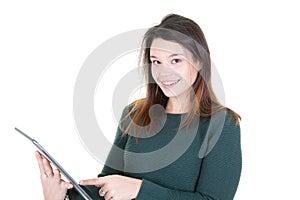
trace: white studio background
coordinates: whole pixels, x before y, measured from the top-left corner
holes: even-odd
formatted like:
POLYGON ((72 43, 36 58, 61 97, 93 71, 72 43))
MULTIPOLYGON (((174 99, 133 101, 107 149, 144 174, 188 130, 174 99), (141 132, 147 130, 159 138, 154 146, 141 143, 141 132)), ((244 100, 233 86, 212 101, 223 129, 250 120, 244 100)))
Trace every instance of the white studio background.
MULTIPOLYGON (((89 1, 0 1, 0 105, 1 199, 42 199, 42 189, 40 185, 38 168, 34 155, 35 147, 14 131, 14 127, 20 128, 35 138, 51 152, 57 159, 77 180, 96 176, 102 170, 102 164, 95 161, 82 145, 77 134, 73 116, 73 93, 75 81, 82 64, 90 53, 103 42, 120 33, 140 28, 146 28, 158 23, 166 14, 173 13, 181 14, 194 20, 201 26, 207 38, 213 60, 222 79, 226 95, 226 105, 237 111, 243 118, 241 125, 242 130, 243 170, 240 184, 235 199, 298 199, 299 162, 298 125, 299 101, 298 89, 299 81, 297 70, 300 66, 299 56, 300 34, 299 21, 300 15, 296 1, 289 0, 281 1, 220 1, 89 1)), ((107 134, 110 139, 114 137, 116 125, 110 113, 104 113, 111 132, 107 134)), ((136 63, 124 57, 122 66, 126 67, 127 62, 136 63)))

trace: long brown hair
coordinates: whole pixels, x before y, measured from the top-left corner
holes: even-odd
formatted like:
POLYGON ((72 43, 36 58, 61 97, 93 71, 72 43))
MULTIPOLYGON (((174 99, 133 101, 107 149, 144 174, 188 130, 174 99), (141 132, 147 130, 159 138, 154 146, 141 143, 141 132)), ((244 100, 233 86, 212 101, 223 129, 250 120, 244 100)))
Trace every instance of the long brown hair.
MULTIPOLYGON (((150 53, 151 45, 154 39, 159 38, 178 43, 191 52, 194 60, 201 63, 201 68, 193 85, 194 98, 192 100, 192 104, 190 112, 187 114, 183 123, 183 127, 188 126, 192 119, 196 116, 209 118, 216 113, 224 109, 232 111, 236 124, 238 124, 241 118, 238 114, 222 105, 217 98, 213 90, 211 80, 211 65, 210 52, 204 35, 200 27, 192 20, 176 14, 170 14, 163 18, 160 24, 148 29, 144 36, 139 60, 144 72, 146 85, 146 97, 142 99, 137 100, 130 105, 130 110, 126 118, 130 117, 131 119, 123 134, 129 134, 129 130, 136 125, 141 127, 145 127, 150 124, 151 119, 149 113, 151 107, 157 104, 163 106, 161 107, 166 108, 169 99, 155 82, 151 72, 151 66, 150 53)), ((139 132, 136 128, 133 135, 138 136, 139 132)))

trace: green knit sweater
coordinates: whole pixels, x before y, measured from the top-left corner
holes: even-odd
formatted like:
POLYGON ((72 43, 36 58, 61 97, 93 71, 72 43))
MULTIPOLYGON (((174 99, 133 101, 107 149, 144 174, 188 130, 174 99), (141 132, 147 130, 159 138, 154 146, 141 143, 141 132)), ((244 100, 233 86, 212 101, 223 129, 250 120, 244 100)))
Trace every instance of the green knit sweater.
MULTIPOLYGON (((231 111, 225 111, 209 119, 202 119, 195 124, 187 128, 178 128, 184 116, 180 114, 166 114, 165 121, 161 121, 162 126, 159 132, 150 136, 144 133, 137 143, 133 136, 122 137, 122 130, 119 125, 115 139, 114 144, 123 151, 112 148, 102 172, 99 176, 117 174, 142 179, 142 184, 136 200, 221 200, 232 200, 238 187, 241 172, 242 162, 240 140, 240 126, 236 125, 231 111)), ((93 199, 104 199, 98 195, 98 188, 92 186, 87 188, 93 199)), ((73 190, 68 191, 71 199, 81 199, 73 190)))

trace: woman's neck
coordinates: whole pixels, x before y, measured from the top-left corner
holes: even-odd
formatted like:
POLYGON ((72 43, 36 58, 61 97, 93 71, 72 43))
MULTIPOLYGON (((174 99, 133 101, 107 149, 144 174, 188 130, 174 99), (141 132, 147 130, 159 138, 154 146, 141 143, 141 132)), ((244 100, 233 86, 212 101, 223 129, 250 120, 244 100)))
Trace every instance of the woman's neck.
POLYGON ((166 108, 166 112, 168 113, 177 114, 181 114, 189 112, 191 104, 189 103, 190 101, 188 99, 184 98, 184 99, 176 97, 170 97, 167 104, 166 108))

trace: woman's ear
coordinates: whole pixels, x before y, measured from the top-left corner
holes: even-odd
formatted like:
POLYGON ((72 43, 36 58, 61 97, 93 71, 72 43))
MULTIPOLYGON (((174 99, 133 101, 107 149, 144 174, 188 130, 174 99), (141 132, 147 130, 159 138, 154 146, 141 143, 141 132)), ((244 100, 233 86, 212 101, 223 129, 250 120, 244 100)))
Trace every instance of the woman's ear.
POLYGON ((201 61, 197 60, 195 64, 195 68, 196 68, 199 73, 200 71, 203 67, 203 63, 201 61))

